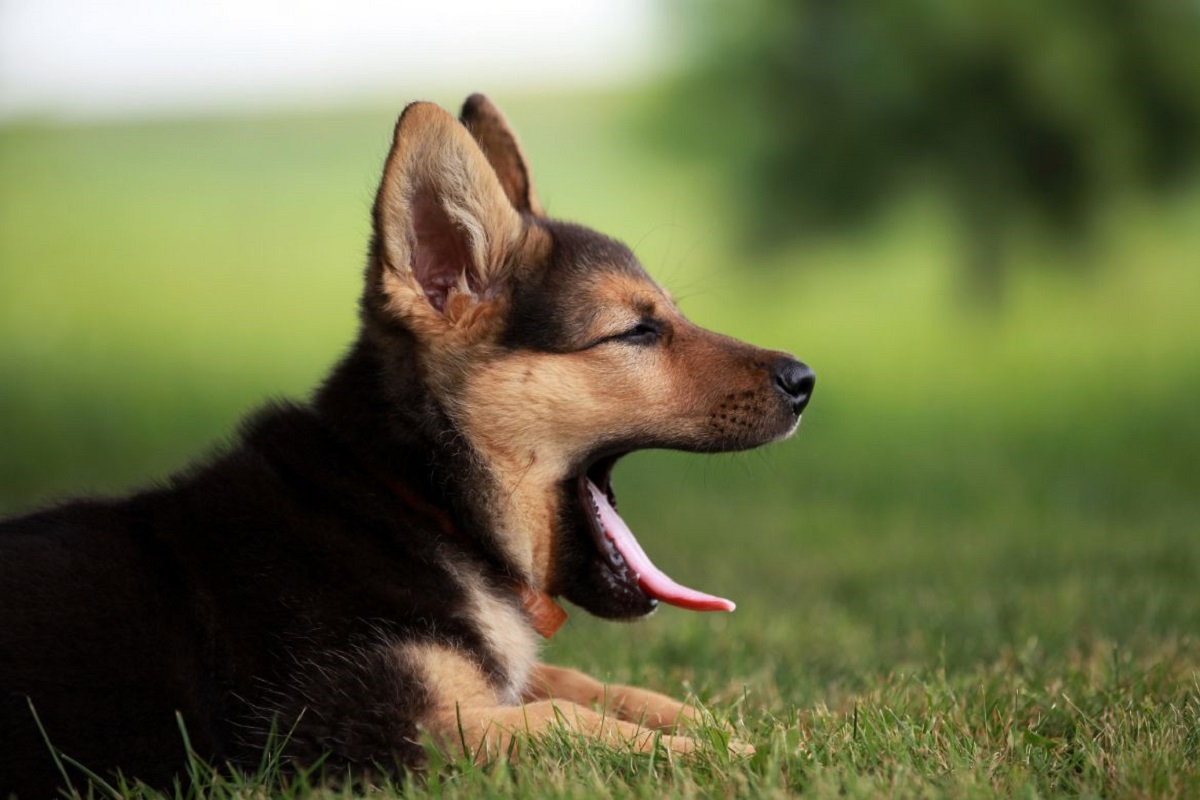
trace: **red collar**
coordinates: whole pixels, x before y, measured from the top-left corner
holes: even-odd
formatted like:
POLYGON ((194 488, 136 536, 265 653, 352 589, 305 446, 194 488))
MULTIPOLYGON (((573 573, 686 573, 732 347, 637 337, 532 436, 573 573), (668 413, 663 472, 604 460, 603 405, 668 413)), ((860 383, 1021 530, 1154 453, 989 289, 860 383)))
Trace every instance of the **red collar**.
POLYGON ((521 599, 523 607, 530 615, 533 626, 536 632, 546 639, 550 639, 562 626, 568 617, 567 613, 550 595, 527 584, 522 584, 513 587, 521 599))

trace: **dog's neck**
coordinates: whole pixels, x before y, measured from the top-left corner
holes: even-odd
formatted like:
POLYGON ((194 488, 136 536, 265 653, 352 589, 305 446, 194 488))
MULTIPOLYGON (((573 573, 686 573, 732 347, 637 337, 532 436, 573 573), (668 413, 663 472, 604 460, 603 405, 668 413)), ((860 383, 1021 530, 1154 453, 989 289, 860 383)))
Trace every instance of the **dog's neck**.
MULTIPOLYGON (((568 615, 549 594, 524 581, 514 580, 508 585, 521 601, 522 606, 529 615, 534 630, 544 638, 550 639, 566 621, 568 615)), ((383 480, 392 492, 400 498, 406 506, 420 513, 434 523, 445 538, 465 548, 475 547, 475 542, 460 531, 446 511, 427 502, 407 484, 391 476, 383 476, 383 480)))
POLYGON ((422 390, 414 359, 408 363, 390 347, 387 363, 379 350, 364 336, 336 368, 315 396, 313 407, 325 426, 353 452, 364 468, 407 506, 426 518, 438 532, 465 553, 486 564, 499 583, 509 585, 529 615, 532 626, 542 637, 549 638, 564 624, 567 614, 548 594, 520 576, 520 571, 512 567, 495 541, 486 536, 468 534, 485 528, 472 520, 482 516, 474 512, 476 498, 465 493, 453 494, 457 487, 473 483, 460 478, 479 469, 477 460, 464 450, 460 438, 453 436, 450 424, 422 390), (455 442, 454 451, 444 446, 444 442, 455 442))

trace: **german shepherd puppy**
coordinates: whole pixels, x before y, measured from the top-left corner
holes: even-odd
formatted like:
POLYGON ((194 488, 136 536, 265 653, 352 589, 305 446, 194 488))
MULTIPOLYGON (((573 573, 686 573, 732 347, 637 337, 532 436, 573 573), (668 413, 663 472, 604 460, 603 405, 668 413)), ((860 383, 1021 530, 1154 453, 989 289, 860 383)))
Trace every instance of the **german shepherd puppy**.
MULTIPOLYGON (((236 446, 160 486, 124 499, 84 499, 4 523, 0 535, 0 796, 47 797, 62 781, 39 725, 54 748, 103 777, 115 771, 161 786, 180 774, 186 756, 175 713, 181 716, 194 752, 215 765, 256 765, 272 730, 287 735, 285 755, 294 764, 324 762, 335 769, 399 771, 422 762, 422 735, 485 758, 509 752, 513 736, 561 723, 585 736, 642 750, 693 713, 675 699, 538 663, 538 633, 548 637, 565 615, 551 598, 560 596, 602 618, 629 619, 649 614, 660 601, 699 610, 732 610, 733 603, 678 585, 654 566, 617 513, 611 474, 619 457, 645 447, 717 453, 754 447, 790 436, 814 389, 813 371, 786 353, 759 349, 690 324, 624 245, 581 226, 548 219, 535 195, 523 152, 502 115, 484 96, 473 95, 457 120, 435 105, 414 102, 400 115, 375 202, 358 340, 307 405, 271 405, 245 422, 236 446)), ((672 751, 688 752, 695 742, 682 733, 660 739, 672 751)))

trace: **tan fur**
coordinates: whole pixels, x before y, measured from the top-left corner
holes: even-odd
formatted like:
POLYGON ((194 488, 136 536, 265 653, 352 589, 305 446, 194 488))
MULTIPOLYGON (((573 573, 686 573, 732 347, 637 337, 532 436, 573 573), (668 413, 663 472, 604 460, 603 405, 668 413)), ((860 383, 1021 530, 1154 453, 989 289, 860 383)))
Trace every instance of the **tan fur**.
MULTIPOLYGON (((446 648, 431 646, 407 647, 403 656, 425 676, 432 707, 422 725, 440 746, 455 754, 465 747, 479 763, 519 752, 520 735, 542 735, 554 728, 562 728, 611 745, 648 753, 658 743, 675 753, 686 754, 698 749, 696 741, 684 735, 659 735, 682 724, 699 720, 694 709, 660 694, 639 688, 616 685, 606 686, 578 671, 543 665, 536 667, 523 706, 499 705, 480 670, 469 659, 446 648)), ((731 749, 742 756, 752 755, 755 748, 740 742, 730 742, 731 749)))
POLYGON ((589 291, 589 299, 598 312, 593 335, 601 335, 620 332, 639 320, 644 314, 656 317, 660 316, 672 319, 681 317, 670 297, 662 287, 622 272, 602 273, 589 291))
POLYGON ((660 730, 670 730, 681 724, 699 721, 701 717, 696 708, 659 693, 640 688, 617 684, 607 685, 580 671, 540 663, 533 672, 524 697, 527 702, 539 700, 564 700, 584 706, 599 708, 619 719, 637 723, 645 727, 660 730))
POLYGON ((423 342, 457 334, 460 345, 465 334, 478 339, 478 324, 485 315, 471 313, 480 302, 490 300, 513 253, 518 250, 525 232, 522 220, 508 200, 493 169, 462 124, 433 104, 417 103, 408 107, 396 125, 393 148, 385 165, 377 202, 382 243, 379 279, 388 304, 387 309, 410 324, 423 342), (444 314, 430 306, 412 271, 414 236, 410 211, 415 194, 424 191, 432 192, 448 218, 465 234, 471 261, 469 268, 481 289, 473 291, 465 274, 452 292, 444 314))
POLYGON ((526 158, 516 136, 502 112, 484 96, 476 94, 469 98, 464 109, 463 122, 478 142, 481 149, 493 167, 508 197, 516 209, 543 217, 544 212, 534 190, 526 158))
POLYGON ((655 731, 630 722, 622 721, 573 703, 544 700, 516 707, 484 707, 460 706, 453 714, 448 711, 428 728, 441 745, 457 753, 465 746, 479 764, 510 754, 519 756, 521 737, 543 735, 557 727, 615 747, 630 748, 640 752, 651 752, 657 743, 674 753, 687 754, 698 750, 697 742, 687 736, 661 735, 655 731))
POLYGON ((497 694, 473 658, 463 653, 442 645, 432 644, 410 644, 402 647, 398 655, 422 676, 424 685, 430 696, 435 716, 457 705, 476 707, 490 706, 498 704, 497 694))
POLYGON ((482 365, 469 387, 463 409, 463 428, 488 463, 500 486, 497 500, 502 532, 535 586, 546 588, 553 555, 550 539, 557 510, 554 487, 561 481, 572 461, 594 441, 595 427, 605 424, 603 419, 587 418, 591 410, 603 410, 602 417, 621 416, 623 410, 649 398, 612 398, 611 407, 603 402, 606 365, 589 353, 559 355, 520 354, 482 365))
POLYGON ((474 574, 463 572, 458 575, 468 597, 467 608, 476 628, 482 633, 490 650, 508 677, 508 685, 495 688, 496 701, 502 705, 514 705, 519 702, 531 674, 535 668, 538 654, 538 639, 521 610, 513 604, 511 592, 507 598, 498 597, 484 586, 482 581, 474 574))

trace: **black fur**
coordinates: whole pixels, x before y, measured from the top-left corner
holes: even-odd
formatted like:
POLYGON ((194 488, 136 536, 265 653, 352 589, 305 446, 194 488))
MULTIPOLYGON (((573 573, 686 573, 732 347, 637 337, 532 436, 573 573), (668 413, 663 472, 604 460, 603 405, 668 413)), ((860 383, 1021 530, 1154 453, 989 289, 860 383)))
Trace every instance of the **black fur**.
POLYGON ((439 446, 437 412, 402 396, 406 383, 387 384, 386 374, 404 366, 363 340, 337 369, 312 406, 280 405, 265 409, 245 424, 236 447, 163 486, 120 501, 84 500, 6 522, 0 530, 0 796, 49 797, 60 781, 27 703, 31 701, 54 746, 103 776, 116 768, 153 784, 166 786, 181 770, 184 748, 173 712, 180 711, 195 751, 215 764, 255 765, 270 729, 291 733, 287 756, 305 763, 330 750, 332 767, 394 757, 383 769, 419 763, 422 754, 413 725, 426 700, 420 682, 382 652, 388 642, 432 639, 468 650, 501 684, 500 665, 475 631, 452 612, 461 606, 447 562, 456 559, 498 586, 509 576, 486 542, 463 536, 449 543, 424 505, 447 510, 462 530, 471 530, 469 498, 453 493, 468 456, 439 446), (415 508, 393 489, 398 481, 422 500, 415 508))

